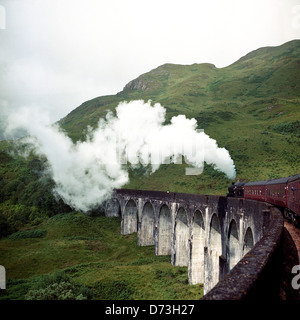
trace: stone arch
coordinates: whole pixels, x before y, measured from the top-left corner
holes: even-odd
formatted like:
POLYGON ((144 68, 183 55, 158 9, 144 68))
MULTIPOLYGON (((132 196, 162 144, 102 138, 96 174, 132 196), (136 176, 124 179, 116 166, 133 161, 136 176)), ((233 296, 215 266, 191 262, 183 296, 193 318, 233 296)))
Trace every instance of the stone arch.
POLYGON ((239 239, 237 225, 235 220, 233 219, 230 224, 228 234, 228 262, 229 270, 230 270, 237 264, 240 259, 240 254, 239 239))
POLYGON ((137 206, 134 200, 130 199, 131 200, 128 200, 124 208, 123 217, 123 234, 130 234, 136 232, 137 232, 137 225, 138 221, 137 214, 138 211, 137 206))
POLYGON ((200 210, 196 210, 194 214, 193 220, 192 231, 192 235, 191 258, 191 277, 190 282, 191 284, 204 283, 204 257, 205 235, 205 231, 203 215, 200 210))
POLYGON ((211 276, 209 277, 210 279, 210 288, 214 287, 218 282, 219 281, 220 273, 219 258, 222 254, 222 246, 221 231, 219 219, 217 215, 213 214, 212 218, 211 218, 209 234, 209 246, 208 248, 209 252, 208 252, 210 259, 210 265, 211 263, 210 270, 211 276))
POLYGON ((150 202, 146 202, 144 206, 142 211, 141 222, 141 226, 139 236, 139 243, 141 246, 145 246, 154 245, 154 228, 155 222, 154 209, 151 203, 150 202))
POLYGON ((118 199, 117 198, 113 198, 108 200, 105 202, 105 216, 108 217, 117 217, 121 216, 121 207, 118 199))
POLYGON ((243 246, 243 255, 247 254, 253 247, 254 245, 254 240, 252 231, 250 227, 248 227, 245 234, 243 246))
POLYGON ((157 247, 158 245, 157 254, 160 255, 170 255, 171 253, 171 248, 172 226, 172 220, 171 211, 168 206, 166 204, 162 205, 159 212, 158 229, 158 242, 157 247))
POLYGON ((189 230, 188 223, 187 214, 184 208, 180 207, 177 213, 175 224, 175 265, 178 266, 188 266, 189 250, 189 230))

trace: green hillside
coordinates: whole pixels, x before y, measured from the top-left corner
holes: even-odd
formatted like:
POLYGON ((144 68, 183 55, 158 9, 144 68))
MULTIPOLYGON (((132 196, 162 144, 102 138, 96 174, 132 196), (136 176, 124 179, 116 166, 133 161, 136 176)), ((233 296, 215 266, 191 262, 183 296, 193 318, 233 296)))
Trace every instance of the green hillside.
POLYGON ((154 246, 144 247, 137 246, 137 233, 121 237, 120 230, 121 218, 105 218, 104 216, 90 217, 81 213, 69 212, 51 217, 37 228, 20 231, 0 241, 1 264, 5 266, 8 278, 7 285, 7 290, 0 290, 0 300, 5 299, 51 300, 66 299, 137 300, 199 299, 203 295, 202 285, 189 285, 187 281, 188 277, 187 268, 171 266, 170 256, 155 256, 154 246))
MULTIPOLYGON (((167 123, 172 116, 181 114, 198 119, 198 129, 204 129, 209 136, 217 141, 219 146, 228 149, 235 163, 237 171, 237 179, 252 180, 268 179, 295 174, 300 171, 300 151, 299 147, 300 127, 300 40, 294 40, 281 46, 261 48, 246 55, 228 67, 218 69, 213 64, 203 64, 183 65, 165 64, 131 81, 117 95, 100 97, 87 101, 67 115, 60 123, 74 140, 83 139, 87 125, 96 126, 99 118, 104 116, 108 110, 113 110, 119 102, 140 99, 161 103, 167 110, 167 123)), ((198 193, 224 194, 229 181, 221 174, 214 171, 207 165, 202 176, 184 176, 184 165, 163 166, 151 176, 145 177, 138 171, 132 172, 130 183, 125 187, 158 190, 165 190, 198 193)))

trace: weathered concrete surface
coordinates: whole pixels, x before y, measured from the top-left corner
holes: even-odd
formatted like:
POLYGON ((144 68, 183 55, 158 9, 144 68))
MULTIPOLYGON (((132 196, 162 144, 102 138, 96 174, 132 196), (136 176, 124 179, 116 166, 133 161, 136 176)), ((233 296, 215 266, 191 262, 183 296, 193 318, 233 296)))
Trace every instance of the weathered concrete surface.
POLYGON ((184 208, 181 207, 177 212, 175 219, 175 230, 173 240, 174 251, 173 252, 173 259, 174 265, 179 266, 188 266, 189 254, 189 243, 190 237, 189 230, 189 226, 187 214, 184 208))
POLYGON ((130 234, 136 232, 137 232, 137 228, 138 218, 137 216, 138 212, 138 207, 135 201, 131 199, 126 202, 126 203, 122 211, 122 222, 121 226, 123 235, 130 234))
POLYGON ((154 224, 155 222, 154 209, 151 203, 147 202, 143 207, 142 212, 140 225, 139 230, 139 238, 138 236, 140 246, 145 246, 154 245, 154 229, 155 225, 154 224))
POLYGON ((210 292, 205 295, 202 300, 242 300, 246 299, 263 300, 278 300, 280 288, 280 273, 282 257, 283 217, 277 208, 270 207, 270 220, 264 235, 256 244, 235 266, 210 292))
POLYGON ((115 190, 111 204, 107 205, 108 211, 107 216, 118 215, 112 211, 117 209, 121 215, 121 233, 126 234, 138 232, 138 244, 142 246, 155 245, 155 254, 160 255, 170 255, 170 260, 173 265, 188 267, 188 279, 191 284, 203 283, 205 294, 214 288, 235 266, 255 245, 262 238, 270 223, 270 207, 265 203, 242 199, 213 196, 173 193, 155 191, 129 190, 115 190))
POLYGON ((205 236, 205 229, 204 222, 203 213, 198 210, 196 210, 192 219, 193 223, 192 228, 190 245, 192 242, 193 246, 190 248, 189 271, 190 271, 189 280, 191 284, 204 283, 204 258, 205 236))
POLYGON ((107 200, 104 204, 104 208, 105 216, 108 217, 116 217, 121 216, 121 210, 120 205, 118 199, 114 198, 107 200))
POLYGON ((172 232, 172 214, 170 208, 166 205, 162 205, 162 206, 159 211, 158 217, 157 228, 157 239, 155 240, 156 246, 156 252, 155 250, 156 255, 171 255, 172 232))

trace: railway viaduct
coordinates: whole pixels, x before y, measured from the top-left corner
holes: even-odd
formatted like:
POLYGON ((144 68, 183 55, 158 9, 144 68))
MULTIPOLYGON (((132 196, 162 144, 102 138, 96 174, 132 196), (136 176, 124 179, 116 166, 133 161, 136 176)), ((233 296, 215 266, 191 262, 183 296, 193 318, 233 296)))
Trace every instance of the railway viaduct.
POLYGON ((124 235, 138 232, 138 246, 154 246, 156 255, 170 255, 170 262, 175 266, 188 266, 188 280, 190 284, 202 283, 204 287, 204 299, 241 299, 250 298, 254 295, 263 296, 267 294, 273 295, 278 292, 277 270, 274 264, 279 257, 283 226, 283 222, 281 214, 277 209, 263 202, 234 198, 153 191, 133 190, 114 190, 112 198, 105 203, 104 210, 107 217, 121 216, 121 233, 124 235))

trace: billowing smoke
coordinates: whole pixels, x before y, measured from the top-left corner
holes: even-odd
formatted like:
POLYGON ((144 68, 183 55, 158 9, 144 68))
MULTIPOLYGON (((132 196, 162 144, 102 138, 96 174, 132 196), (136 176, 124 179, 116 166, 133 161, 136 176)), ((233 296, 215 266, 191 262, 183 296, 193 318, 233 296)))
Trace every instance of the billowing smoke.
POLYGON ((215 169, 223 172, 231 179, 235 177, 235 166, 227 150, 223 148, 218 148, 217 143, 203 132, 196 130, 197 124, 196 119, 187 119, 183 114, 172 118, 170 124, 164 125, 166 112, 165 108, 157 103, 152 106, 150 102, 138 101, 122 102, 117 106, 115 114, 108 112, 105 119, 100 119, 96 130, 90 130, 84 142, 80 141, 75 143, 56 125, 47 125, 50 120, 29 108, 23 108, 21 112, 10 116, 8 130, 24 128, 29 132, 30 136, 27 140, 34 148, 36 153, 47 158, 49 165, 49 170, 56 185, 54 192, 72 207, 85 212, 100 205, 103 201, 109 198, 113 189, 123 187, 129 180, 128 167, 126 163, 135 166, 143 165, 153 172, 157 170, 161 164, 176 163, 182 163, 182 155, 188 164, 202 170, 204 162, 213 165, 215 169))

